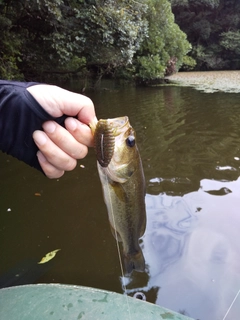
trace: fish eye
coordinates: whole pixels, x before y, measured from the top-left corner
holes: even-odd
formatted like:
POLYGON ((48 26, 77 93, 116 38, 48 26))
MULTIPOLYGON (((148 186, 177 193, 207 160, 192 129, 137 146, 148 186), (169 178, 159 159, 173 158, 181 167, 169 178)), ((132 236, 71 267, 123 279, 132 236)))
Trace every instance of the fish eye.
POLYGON ((130 136, 127 137, 126 142, 127 146, 130 147, 134 147, 135 145, 135 137, 130 135, 130 136))

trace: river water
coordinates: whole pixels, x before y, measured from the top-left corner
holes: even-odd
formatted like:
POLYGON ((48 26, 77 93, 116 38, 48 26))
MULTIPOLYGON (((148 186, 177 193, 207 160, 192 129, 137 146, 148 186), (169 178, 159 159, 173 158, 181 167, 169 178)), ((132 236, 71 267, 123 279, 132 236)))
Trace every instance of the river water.
MULTIPOLYGON (((131 276, 122 278, 116 244, 110 230, 97 171, 94 151, 90 150, 88 156, 79 162, 75 170, 56 180, 50 180, 34 169, 0 152, 0 220, 0 287, 28 283, 54 282, 89 286, 118 292, 122 292, 122 282, 127 283, 127 292, 131 295, 139 291, 144 292, 149 301, 201 320, 238 320, 240 312, 240 212, 240 181, 239 177, 240 159, 240 94, 222 93, 203 93, 192 88, 167 86, 152 88, 117 87, 112 85, 106 90, 87 93, 94 101, 98 118, 111 118, 128 114, 131 123, 137 133, 137 142, 141 153, 146 179, 147 228, 141 243, 147 266, 146 273, 133 272, 131 276), (56 249, 61 249, 52 260, 45 264, 37 264, 46 253, 56 249)), ((64 87, 77 91, 76 83, 64 87)))

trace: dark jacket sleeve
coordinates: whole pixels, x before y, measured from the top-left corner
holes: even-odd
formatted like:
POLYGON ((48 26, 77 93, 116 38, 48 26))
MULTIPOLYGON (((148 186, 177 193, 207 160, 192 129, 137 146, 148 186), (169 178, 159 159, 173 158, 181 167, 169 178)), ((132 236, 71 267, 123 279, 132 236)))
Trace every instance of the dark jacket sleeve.
POLYGON ((48 114, 26 89, 26 88, 39 83, 27 82, 17 82, 0 80, 0 150, 9 154, 23 161, 31 166, 36 168, 41 171, 42 171, 36 155, 38 149, 34 142, 32 135, 35 130, 42 129, 43 122, 50 120, 54 120, 63 126, 66 115, 59 118, 55 118, 48 114))

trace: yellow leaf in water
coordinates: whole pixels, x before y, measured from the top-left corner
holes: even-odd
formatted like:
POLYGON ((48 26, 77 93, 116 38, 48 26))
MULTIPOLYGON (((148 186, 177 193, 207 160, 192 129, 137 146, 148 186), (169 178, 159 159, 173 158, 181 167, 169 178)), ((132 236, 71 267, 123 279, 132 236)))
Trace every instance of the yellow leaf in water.
POLYGON ((47 262, 55 257, 56 253, 60 250, 62 249, 57 249, 48 253, 42 258, 40 262, 38 262, 38 264, 42 264, 47 262))

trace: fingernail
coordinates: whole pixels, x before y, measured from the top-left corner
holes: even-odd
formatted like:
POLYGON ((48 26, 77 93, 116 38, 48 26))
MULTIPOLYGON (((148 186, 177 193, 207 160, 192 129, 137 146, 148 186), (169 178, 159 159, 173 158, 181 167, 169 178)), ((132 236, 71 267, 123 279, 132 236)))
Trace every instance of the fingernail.
POLYGON ((73 118, 68 118, 66 123, 67 127, 67 129, 71 130, 69 131, 74 131, 77 127, 77 120, 73 118))
POLYGON ((43 126, 44 131, 46 131, 48 133, 53 133, 55 131, 56 127, 55 123, 51 121, 48 121, 44 123, 43 126))
POLYGON ((45 144, 47 140, 45 133, 41 131, 35 131, 33 134, 33 138, 36 144, 41 145, 41 146, 45 144))

